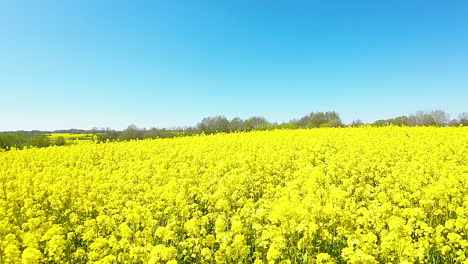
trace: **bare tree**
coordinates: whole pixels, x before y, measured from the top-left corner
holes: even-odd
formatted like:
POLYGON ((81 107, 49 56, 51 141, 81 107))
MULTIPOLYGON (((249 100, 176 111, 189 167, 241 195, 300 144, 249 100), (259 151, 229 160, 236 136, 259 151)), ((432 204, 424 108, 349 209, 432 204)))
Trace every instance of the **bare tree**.
POLYGON ((351 126, 352 126, 356 127, 365 124, 359 119, 352 121, 351 126))
POLYGON ((431 112, 431 116, 433 117, 436 124, 440 126, 442 126, 446 125, 449 121, 449 115, 444 111, 439 109, 431 112))
POLYGON ((419 111, 414 114, 415 115, 410 115, 408 118, 408 125, 413 126, 432 126, 437 124, 433 116, 430 114, 426 112, 422 111, 419 111))
POLYGON ((458 122, 464 126, 468 126, 468 113, 466 112, 462 112, 464 113, 460 113, 458 117, 458 122))

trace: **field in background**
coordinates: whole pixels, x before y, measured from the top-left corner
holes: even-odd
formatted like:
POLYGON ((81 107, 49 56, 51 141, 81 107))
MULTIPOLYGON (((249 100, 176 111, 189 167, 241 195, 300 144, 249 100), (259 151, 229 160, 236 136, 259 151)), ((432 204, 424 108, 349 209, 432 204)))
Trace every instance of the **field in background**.
POLYGON ((35 263, 39 262, 98 263, 369 263, 467 263, 468 241, 468 128, 391 127, 332 128, 264 131, 99 144, 79 144, 70 146, 8 151, 0 154, 0 263, 35 263))
POLYGON ((67 144, 74 144, 93 141, 93 134, 91 133, 82 133, 78 134, 72 133, 48 133, 50 134, 46 134, 50 139, 53 143, 54 142, 56 141, 58 137, 63 137, 65 140, 67 144))

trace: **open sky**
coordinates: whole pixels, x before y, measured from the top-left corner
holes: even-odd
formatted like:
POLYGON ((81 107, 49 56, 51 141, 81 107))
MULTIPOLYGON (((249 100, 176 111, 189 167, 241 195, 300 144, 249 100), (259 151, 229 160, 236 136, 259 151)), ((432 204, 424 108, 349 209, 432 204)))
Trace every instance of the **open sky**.
POLYGON ((346 123, 358 118, 367 122, 423 110, 444 109, 454 118, 461 112, 468 112, 468 1, 395 0, 391 1, 293 1, 253 0, 211 1, 98 1, 94 0, 20 1, 0 0, 0 130, 16 130, 107 127, 121 129, 132 123, 140 127, 169 127, 193 125, 208 115, 224 115, 229 118, 261 115, 272 121, 286 121, 313 111, 337 110, 346 123))

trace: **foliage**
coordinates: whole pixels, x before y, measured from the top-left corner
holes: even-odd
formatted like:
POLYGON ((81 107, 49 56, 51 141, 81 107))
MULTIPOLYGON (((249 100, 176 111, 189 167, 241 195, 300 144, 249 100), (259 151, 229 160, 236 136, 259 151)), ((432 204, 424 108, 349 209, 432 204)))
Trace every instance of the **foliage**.
POLYGON ((458 120, 450 120, 448 114, 442 110, 435 110, 431 111, 419 111, 414 114, 407 116, 401 116, 384 120, 378 120, 373 123, 373 125, 378 126, 390 125, 407 126, 457 126, 466 122, 468 123, 468 118, 466 118, 467 114, 465 113, 460 114, 458 120))
POLYGON ((387 127, 331 128, 264 131, 97 144, 81 144, 64 147, 34 148, 0 153, 0 263, 346 263, 466 263, 468 259, 468 127, 387 127))
POLYGON ((363 125, 365 124, 361 121, 363 120, 358 119, 357 120, 353 120, 351 124, 349 125, 353 127, 358 127, 363 125))
POLYGON ((55 140, 55 145, 60 146, 66 145, 66 140, 64 136, 58 136, 55 140))
POLYGON ((122 131, 118 131, 107 128, 108 129, 92 129, 95 136, 95 141, 99 142, 116 141, 125 141, 141 139, 171 138, 181 135, 181 131, 177 130, 172 130, 152 128, 148 130, 146 129, 141 129, 134 125, 129 125, 126 129, 122 131))
POLYGON ((458 122, 462 125, 464 126, 468 126, 468 113, 464 112, 466 113, 461 113, 459 116, 458 120, 455 121, 458 122))
POLYGON ((44 147, 52 145, 52 143, 46 135, 42 134, 31 133, 21 132, 0 132, 0 149, 6 149, 17 148, 21 149, 25 147, 44 147))
POLYGON ((203 120, 197 125, 198 129, 199 130, 205 133, 227 132, 230 130, 230 124, 228 120, 223 116, 216 116, 214 117, 209 117, 203 118, 203 120))
POLYGON ((315 113, 313 112, 301 118, 296 122, 299 126, 304 127, 312 128, 323 127, 335 127, 342 126, 341 118, 337 112, 331 111, 333 112, 319 112, 315 113))
MULTIPOLYGON (((43 146, 73 144, 87 140, 100 142, 117 141, 125 141, 142 139, 171 138, 181 136, 190 136, 198 134, 231 133, 230 132, 267 130, 280 129, 288 129, 330 127, 345 127, 338 113, 334 111, 328 112, 313 112, 300 118, 278 124, 270 122, 265 118, 260 116, 255 116, 244 120, 238 117, 229 120, 223 116, 205 117, 196 126, 176 129, 168 129, 150 128, 152 129, 139 128, 135 125, 130 125, 125 129, 121 131, 117 131, 109 128, 94 128, 90 130, 73 129, 63 130, 57 130, 52 133, 45 131, 18 132, 0 133, 0 149, 10 149, 11 147, 22 148, 26 146, 45 147, 43 146), (56 137, 64 136, 65 142, 56 137), (49 140, 42 137, 48 134, 49 140)), ((468 113, 461 113, 457 119, 450 120, 448 114, 441 110, 434 110, 429 112, 421 111, 409 116, 401 116, 384 120, 378 120, 371 124, 373 126, 386 126, 390 125, 405 126, 468 126, 468 113)), ((357 118, 348 126, 357 127, 367 125, 357 118)))

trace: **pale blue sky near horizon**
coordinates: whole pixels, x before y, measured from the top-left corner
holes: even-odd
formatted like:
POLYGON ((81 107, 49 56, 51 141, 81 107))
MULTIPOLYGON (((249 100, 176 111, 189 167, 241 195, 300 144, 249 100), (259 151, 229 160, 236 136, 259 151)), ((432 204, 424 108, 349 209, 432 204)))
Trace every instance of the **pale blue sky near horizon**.
POLYGON ((0 130, 49 130, 75 128, 109 127, 121 130, 131 123, 141 127, 177 127, 194 125, 206 116, 220 115, 245 118, 259 115, 275 122, 288 121, 314 111, 338 111, 346 123, 359 118, 366 122, 413 113, 419 110, 444 109, 455 119, 460 112, 468 112, 468 1, 290 1, 248 1, 244 0, 222 1, 57 1, 0 1, 0 130))

